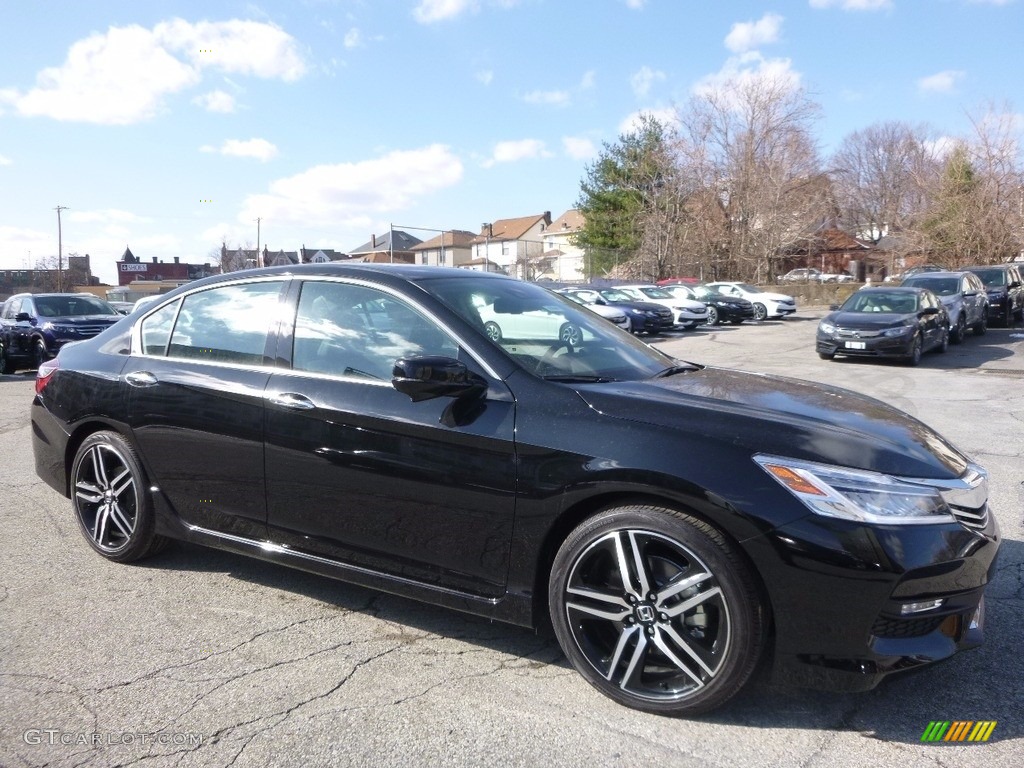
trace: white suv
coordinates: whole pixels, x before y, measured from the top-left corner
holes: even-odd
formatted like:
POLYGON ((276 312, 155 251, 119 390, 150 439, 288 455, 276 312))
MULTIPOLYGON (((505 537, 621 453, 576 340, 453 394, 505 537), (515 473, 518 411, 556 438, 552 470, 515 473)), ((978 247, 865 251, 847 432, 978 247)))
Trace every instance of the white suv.
POLYGON ((708 322, 708 309, 704 303, 696 300, 678 298, 661 287, 645 284, 615 286, 616 290, 620 291, 637 300, 659 304, 667 307, 672 310, 674 323, 681 328, 691 329, 708 322))

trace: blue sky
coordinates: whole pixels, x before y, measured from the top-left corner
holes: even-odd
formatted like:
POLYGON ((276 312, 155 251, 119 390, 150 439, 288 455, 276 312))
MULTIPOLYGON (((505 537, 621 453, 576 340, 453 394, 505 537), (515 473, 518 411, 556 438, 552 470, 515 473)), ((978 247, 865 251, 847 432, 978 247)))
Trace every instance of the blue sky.
POLYGON ((797 80, 823 108, 817 131, 825 155, 847 134, 887 119, 929 124, 939 137, 969 134, 970 120, 989 103, 1016 111, 1024 125, 1024 81, 1020 55, 1024 0, 784 0, 776 3, 675 0, 315 0, 284 2, 93 1, 4 3, 0 39, 0 268, 23 268, 57 253, 57 205, 62 206, 63 252, 90 253, 94 272, 109 283, 126 245, 140 258, 204 262, 225 237, 229 246, 257 242, 276 250, 323 246, 348 251, 395 224, 427 240, 433 233, 413 227, 478 231, 482 222, 549 212, 556 217, 576 203, 587 164, 606 142, 614 142, 641 110, 662 114, 703 86, 737 71, 771 71, 797 80))

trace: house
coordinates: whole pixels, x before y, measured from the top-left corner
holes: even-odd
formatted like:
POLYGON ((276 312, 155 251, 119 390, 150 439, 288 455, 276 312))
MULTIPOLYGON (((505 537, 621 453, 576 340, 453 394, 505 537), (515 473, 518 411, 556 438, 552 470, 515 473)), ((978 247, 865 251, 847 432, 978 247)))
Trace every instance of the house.
POLYGON ((357 261, 377 263, 402 263, 411 264, 415 263, 415 253, 412 248, 421 243, 420 239, 401 230, 392 230, 380 236, 371 235, 371 240, 348 252, 352 261, 357 261))
POLYGON ((530 260, 542 256, 545 249, 542 237, 552 223, 550 211, 546 211, 541 214, 523 217, 497 220, 491 223, 482 223, 480 233, 472 241, 472 260, 482 259, 497 265, 508 274, 524 279, 534 279, 536 274, 530 260))
POLYGON ((301 259, 301 263, 323 263, 347 260, 350 255, 329 248, 307 249, 304 244, 300 250, 299 254, 301 259))
POLYGON ((574 282, 586 280, 585 251, 574 243, 576 234, 582 230, 585 222, 583 214, 575 209, 570 209, 554 220, 542 235, 543 251, 538 259, 536 279, 548 278, 555 281, 574 282))
POLYGON ((442 233, 433 238, 415 245, 411 250, 416 254, 415 263, 434 266, 451 266, 460 267, 466 265, 472 258, 472 245, 475 235, 471 232, 460 230, 450 230, 442 233))
POLYGON ((825 274, 848 273, 858 280, 881 281, 886 272, 886 257, 876 247, 855 238, 835 227, 823 227, 812 235, 800 238, 795 246, 789 249, 785 258, 778 263, 783 272, 796 268, 814 268, 825 274))

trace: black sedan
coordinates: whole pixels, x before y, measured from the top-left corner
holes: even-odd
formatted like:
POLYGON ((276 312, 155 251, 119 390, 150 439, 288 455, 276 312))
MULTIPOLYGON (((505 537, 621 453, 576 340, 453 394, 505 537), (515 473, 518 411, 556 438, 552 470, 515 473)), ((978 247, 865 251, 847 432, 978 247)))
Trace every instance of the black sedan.
POLYGON ((928 289, 908 287, 880 287, 860 289, 820 321, 817 331, 816 348, 820 358, 829 360, 838 355, 856 357, 899 358, 911 365, 918 365, 923 353, 933 349, 945 353, 949 343, 949 315, 939 298, 928 289))
POLYGON ((681 298, 687 298, 703 302, 708 308, 708 325, 714 326, 724 322, 738 325, 747 320, 752 320, 756 317, 752 302, 744 298, 737 296, 726 295, 701 284, 695 285, 673 284, 662 287, 667 291, 681 298))
POLYGON ((629 330, 635 333, 645 333, 649 335, 656 335, 673 328, 675 324, 672 311, 668 307, 652 302, 639 301, 616 289, 584 287, 580 288, 568 288, 558 291, 589 304, 597 304, 611 307, 623 311, 629 319, 629 330))
POLYGON ((680 362, 538 285, 490 274, 425 266, 329 264, 236 272, 184 285, 91 340, 67 347, 39 370, 31 413, 36 472, 67 498, 88 545, 113 562, 139 561, 176 538, 237 552, 511 623, 539 628, 550 624, 571 664, 602 693, 625 705, 656 713, 694 715, 719 706, 740 690, 763 661, 781 681, 854 690, 872 688, 887 674, 943 659, 982 642, 984 590, 996 566, 999 537, 984 470, 925 425, 891 406, 846 390, 680 362), (548 314, 549 338, 511 332, 495 339, 484 330, 482 310, 510 328, 548 314), (578 330, 571 342, 560 336, 566 322, 578 330))

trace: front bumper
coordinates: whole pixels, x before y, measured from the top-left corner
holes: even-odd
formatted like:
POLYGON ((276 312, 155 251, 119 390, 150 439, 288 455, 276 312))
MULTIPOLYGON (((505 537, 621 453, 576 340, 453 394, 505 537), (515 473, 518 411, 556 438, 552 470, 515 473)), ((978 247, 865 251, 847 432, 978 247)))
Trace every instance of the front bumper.
POLYGON ((821 354, 834 355, 844 355, 858 357, 904 358, 910 356, 914 334, 892 337, 884 337, 880 336, 856 338, 841 338, 819 334, 816 340, 816 351, 821 354))
POLYGON ((984 628, 984 589, 995 573, 1000 536, 994 516, 990 513, 983 529, 975 531, 959 523, 909 526, 873 526, 813 515, 777 529, 770 535, 748 545, 755 562, 769 557, 786 565, 761 571, 771 598, 775 629, 774 679, 781 683, 836 690, 869 690, 891 673, 920 667, 982 644, 984 628), (942 606, 906 615, 906 606, 942 599, 942 606))

